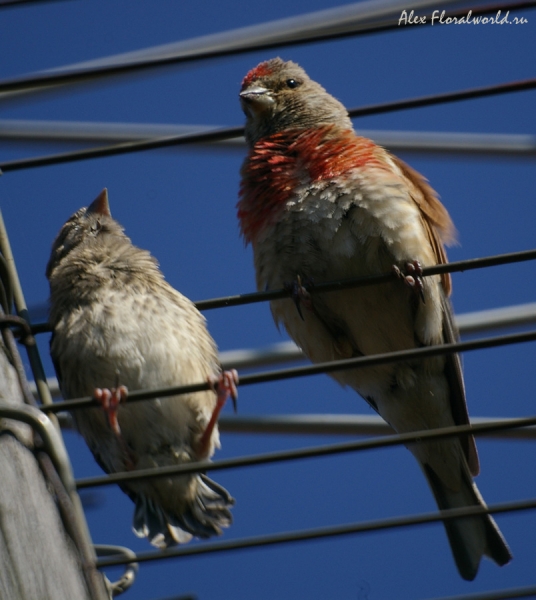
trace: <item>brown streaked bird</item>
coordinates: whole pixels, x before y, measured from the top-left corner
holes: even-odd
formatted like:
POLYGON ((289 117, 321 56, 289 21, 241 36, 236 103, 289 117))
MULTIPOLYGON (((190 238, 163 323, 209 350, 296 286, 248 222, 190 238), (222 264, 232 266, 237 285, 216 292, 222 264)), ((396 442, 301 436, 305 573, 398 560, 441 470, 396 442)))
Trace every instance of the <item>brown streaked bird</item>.
MULTIPOLYGON (((236 399, 236 372, 221 372, 215 343, 208 332, 204 318, 190 301, 169 285, 149 252, 134 246, 110 213, 107 191, 103 191, 89 207, 80 209, 67 220, 54 242, 46 273, 50 286, 50 321, 52 328, 51 351, 64 399, 94 395, 106 407, 106 412, 97 407, 73 411, 74 422, 100 466, 108 473, 184 464, 209 458, 219 444, 217 417, 229 393, 236 399), (128 391, 199 383, 206 380, 216 383, 218 389, 124 404, 128 391)), ((121 483, 121 488, 135 503, 133 527, 135 533, 161 548, 188 541, 194 536, 205 538, 218 534, 232 522, 230 508, 234 501, 226 490, 203 474, 182 475, 121 483)))
MULTIPOLYGON (((272 301, 271 308, 276 324, 281 324, 314 363, 454 342, 457 338, 449 296, 452 284, 448 275, 420 278, 420 268, 447 262, 443 244, 454 238, 454 228, 447 212, 425 179, 403 162, 370 140, 357 136, 344 106, 315 82, 297 64, 276 58, 259 64, 245 76, 239 97, 246 117, 246 137, 250 151, 243 165, 238 214, 242 235, 253 249, 258 290, 293 288, 293 298, 272 301), (386 273, 392 269, 399 277, 386 284, 308 295, 307 284, 386 273)), ((399 434, 469 423, 460 358, 455 354, 365 368, 338 371, 330 375, 342 385, 355 389, 399 434)), ((472 435, 409 445, 426 477, 440 510, 485 505, 472 477, 479 473, 479 460, 472 435)), ((484 554, 502 566, 512 559, 510 551, 491 515, 444 522, 457 567, 463 579, 473 580, 484 554)))

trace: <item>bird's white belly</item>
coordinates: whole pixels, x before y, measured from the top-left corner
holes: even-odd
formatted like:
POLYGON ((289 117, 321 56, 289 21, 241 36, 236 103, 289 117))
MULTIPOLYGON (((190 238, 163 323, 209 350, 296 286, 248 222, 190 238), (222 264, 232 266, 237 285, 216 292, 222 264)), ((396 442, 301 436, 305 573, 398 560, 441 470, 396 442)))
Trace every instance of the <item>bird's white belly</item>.
MULTIPOLYGON (((56 337, 62 337, 61 352, 56 352, 60 370, 64 374, 62 388, 66 397, 72 398, 92 395, 95 387, 108 388, 124 385, 131 391, 204 381, 209 374, 209 369, 193 368, 192 351, 182 338, 179 331, 162 339, 160 332, 169 325, 164 321, 170 312, 163 312, 163 319, 145 307, 145 312, 138 310, 136 297, 116 299, 112 296, 109 302, 99 302, 81 311, 75 310, 65 316, 56 328, 56 337), (125 319, 123 311, 116 311, 116 306, 125 307, 126 300, 128 309, 140 315, 139 319, 125 319)), ((152 455, 163 443, 178 447, 192 443, 192 432, 201 431, 209 419, 215 403, 215 395, 212 391, 196 395, 172 397, 138 402, 127 402, 120 407, 118 416, 123 438, 140 455, 152 455)), ((90 446, 109 444, 113 446, 117 443, 101 409, 89 409, 75 414, 77 427, 90 446)), ((218 446, 217 429, 212 442, 218 446)), ((175 310, 170 303, 169 310, 175 310)))
MULTIPOLYGON (((417 208, 402 197, 395 197, 397 187, 387 193, 368 194, 366 200, 354 194, 352 199, 330 188, 308 197, 307 201, 291 206, 282 219, 260 238, 254 247, 259 289, 278 289, 295 281, 298 275, 303 282, 319 283, 347 278, 389 273, 393 264, 403 265, 407 261, 419 260, 423 265, 435 264, 435 259, 425 236, 417 208), (320 220, 315 203, 333 205, 331 213, 324 211, 320 220), (311 210, 317 221, 311 223, 311 210)), ((314 363, 356 356, 387 353, 442 341, 442 314, 439 277, 427 277, 424 282, 425 303, 403 282, 393 277, 393 281, 382 284, 311 295, 313 310, 302 306, 302 319, 292 299, 272 301, 271 306, 275 322, 283 323, 289 334, 314 363)), ((443 377, 444 359, 440 357, 422 362, 418 368, 408 363, 396 363, 365 369, 354 369, 332 373, 333 377, 343 385, 349 385, 366 398, 374 398, 380 413, 390 422, 390 413, 394 411, 399 429, 416 429, 415 410, 408 411, 408 422, 391 389, 405 390, 401 397, 420 387, 419 377, 443 377)), ((420 394, 423 402, 427 402, 424 394, 420 394)), ((442 387, 434 382, 431 387, 442 387)))

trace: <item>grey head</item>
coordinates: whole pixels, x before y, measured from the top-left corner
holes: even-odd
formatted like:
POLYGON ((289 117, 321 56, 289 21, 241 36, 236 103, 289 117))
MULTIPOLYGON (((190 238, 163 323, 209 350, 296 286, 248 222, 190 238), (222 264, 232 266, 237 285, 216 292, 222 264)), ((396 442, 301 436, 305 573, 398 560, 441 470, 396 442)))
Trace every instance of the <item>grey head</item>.
POLYGON ((261 63, 247 74, 242 83, 240 94, 240 102, 246 117, 246 139, 251 147, 261 138, 289 129, 315 128, 320 126, 333 124, 345 129, 353 129, 346 108, 325 90, 321 85, 310 79, 304 70, 297 64, 291 61, 286 62, 278 57, 261 63))
POLYGON ((53 271, 65 258, 77 248, 86 247, 96 244, 98 239, 108 235, 118 236, 126 238, 121 225, 112 218, 109 206, 107 189, 105 188, 89 206, 81 208, 70 217, 63 226, 53 243, 51 254, 46 270, 46 275, 49 279, 53 271))

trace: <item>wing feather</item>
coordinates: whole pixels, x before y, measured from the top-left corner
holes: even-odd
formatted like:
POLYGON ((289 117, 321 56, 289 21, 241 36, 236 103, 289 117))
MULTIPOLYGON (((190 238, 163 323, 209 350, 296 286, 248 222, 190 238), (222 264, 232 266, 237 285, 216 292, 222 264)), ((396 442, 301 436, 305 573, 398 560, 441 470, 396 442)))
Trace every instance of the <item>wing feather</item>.
MULTIPOLYGON (((398 158, 394 157, 395 162, 411 185, 412 195, 421 212, 423 224, 438 264, 445 264, 449 261, 443 244, 454 241, 456 233, 450 216, 433 189, 425 178, 398 158)), ((469 418, 460 356, 456 354, 449 354, 446 360, 445 372, 450 388, 450 399, 451 409, 454 421, 458 425, 464 425, 469 424, 469 418)), ((440 276, 444 293, 442 297, 443 327, 443 339, 445 343, 455 343, 459 338, 458 332, 454 323, 452 307, 448 298, 452 290, 450 273, 440 276)), ((479 462, 474 436, 464 436, 461 441, 471 474, 476 476, 479 472, 479 462)))
MULTIPOLYGON (((425 178, 400 159, 393 156, 393 160, 410 184, 413 198, 421 212, 424 227, 436 258, 437 264, 444 264, 448 262, 444 244, 453 242, 456 238, 456 232, 452 221, 447 211, 440 201, 436 193, 425 178)), ((447 296, 451 294, 451 276, 447 273, 441 276, 442 285, 447 296)))

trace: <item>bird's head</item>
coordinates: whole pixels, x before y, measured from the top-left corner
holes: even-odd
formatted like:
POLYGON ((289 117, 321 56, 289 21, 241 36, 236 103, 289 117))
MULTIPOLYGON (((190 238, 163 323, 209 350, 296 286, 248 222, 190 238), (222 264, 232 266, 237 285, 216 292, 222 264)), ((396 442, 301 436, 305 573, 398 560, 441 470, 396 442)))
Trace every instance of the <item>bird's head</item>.
POLYGON ((302 68, 292 61, 285 62, 278 57, 261 63, 247 74, 242 83, 240 94, 240 101, 246 117, 246 139, 251 146, 262 138, 289 129, 297 129, 313 128, 324 125, 337 125, 344 129, 351 129, 352 125, 345 107, 316 82, 311 80, 302 68))
POLYGON ((70 217, 63 226, 53 243, 51 254, 46 270, 46 277, 50 278, 51 273, 60 263, 69 254, 77 247, 94 245, 100 237, 107 234, 118 235, 124 235, 121 225, 112 218, 109 206, 107 189, 105 188, 89 206, 81 208, 70 217))

